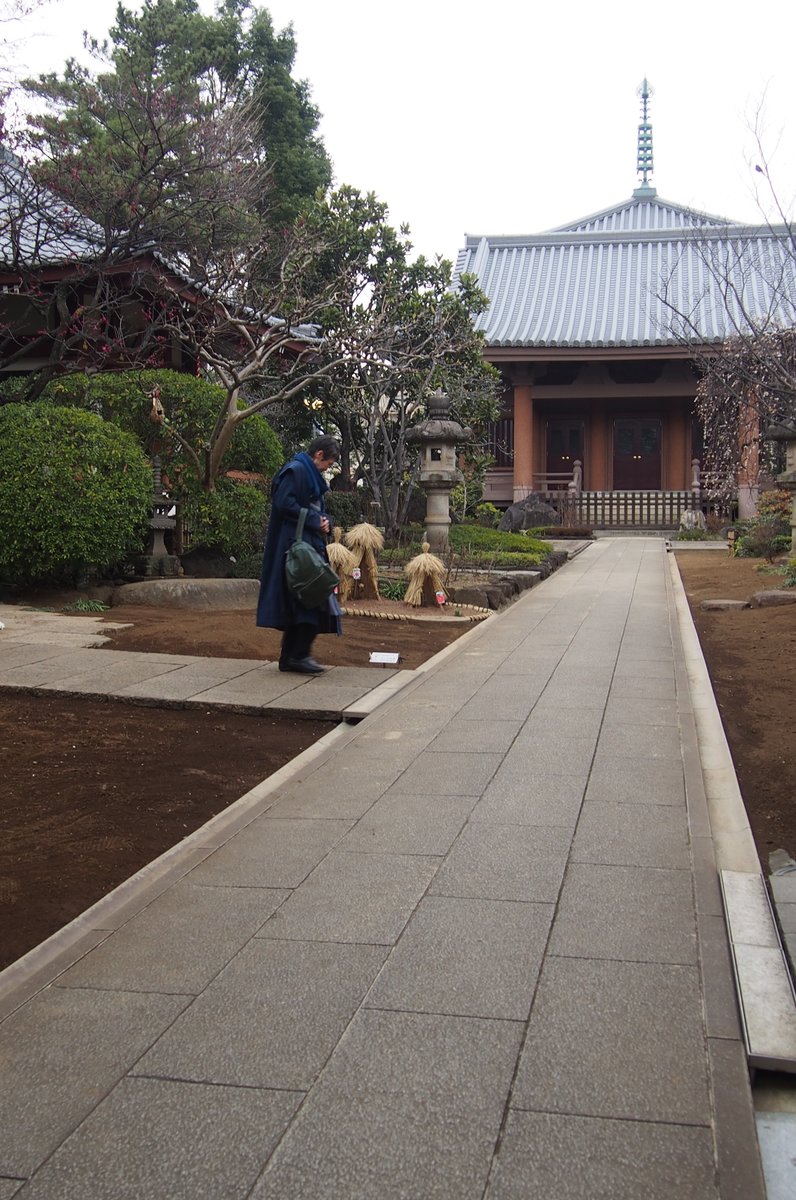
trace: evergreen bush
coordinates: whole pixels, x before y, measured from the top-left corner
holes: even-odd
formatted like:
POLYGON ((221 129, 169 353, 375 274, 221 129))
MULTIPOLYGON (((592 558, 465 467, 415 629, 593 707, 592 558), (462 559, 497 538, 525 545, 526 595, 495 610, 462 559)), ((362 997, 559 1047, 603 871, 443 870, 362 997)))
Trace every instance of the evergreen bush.
POLYGON ((262 564, 262 546, 239 554, 233 557, 230 564, 232 577, 244 579, 260 579, 262 564))
POLYGON ((762 492, 757 502, 757 521, 767 524, 772 523, 780 527, 779 532, 784 533, 788 531, 790 527, 791 501, 790 493, 784 489, 775 489, 762 492))
MULTIPOLYGON (((86 409, 134 434, 148 453, 159 452, 165 471, 172 477, 176 466, 188 477, 196 471, 174 433, 178 433, 196 450, 210 437, 226 395, 220 386, 184 373, 163 369, 143 371, 102 372, 89 375, 77 372, 58 377, 47 384, 37 402, 86 409), (150 420, 152 394, 156 387, 160 390, 160 401, 166 414, 166 423, 161 425, 150 420)), ((222 470, 235 469, 258 472, 270 479, 285 458, 279 439, 264 416, 258 413, 239 423, 222 462, 222 470)), ((0 382, 0 395, 15 398, 24 392, 30 384, 24 378, 0 382)))
POLYGON ((0 577, 6 582, 25 586, 36 583, 75 584, 123 564, 129 554, 142 552, 151 511, 152 471, 135 438, 91 413, 44 403, 24 404, 8 403, 0 407, 0 577))
POLYGON ((497 528, 503 512, 490 502, 483 502, 476 505, 474 513, 475 519, 478 524, 491 528, 497 528))
POLYGON ((755 523, 749 531, 739 538, 736 545, 736 554, 740 557, 760 557, 771 563, 777 556, 790 550, 791 540, 790 534, 781 533, 781 525, 774 521, 755 523))
POLYGON ((191 549, 202 547, 218 549, 226 555, 241 559, 261 553, 269 508, 269 499, 261 488, 223 478, 217 481, 215 492, 207 493, 195 485, 186 490, 182 505, 183 520, 190 531, 191 549))
POLYGON ((325 493, 324 501, 332 526, 339 526, 345 531, 364 521, 363 508, 364 493, 361 489, 347 492, 331 490, 325 493))

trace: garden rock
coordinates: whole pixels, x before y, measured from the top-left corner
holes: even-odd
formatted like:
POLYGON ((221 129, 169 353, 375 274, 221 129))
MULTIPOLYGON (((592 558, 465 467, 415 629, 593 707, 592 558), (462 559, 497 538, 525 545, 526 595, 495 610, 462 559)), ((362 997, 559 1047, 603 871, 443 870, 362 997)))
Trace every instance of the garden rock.
POLYGON ((498 527, 500 531, 514 533, 537 527, 558 524, 559 519, 556 511, 541 495, 532 492, 522 500, 511 505, 506 511, 500 521, 498 527))
POLYGON ((456 586, 448 589, 448 600, 449 604, 472 606, 485 609, 490 607, 487 594, 483 588, 467 586, 456 586))
POLYGON ((235 610, 251 609, 254 615, 260 583, 256 580, 236 579, 183 579, 157 579, 123 585, 115 589, 112 598, 112 606, 127 605, 185 608, 209 608, 235 610))
POLYGON ((786 589, 772 590, 765 590, 755 593, 752 598, 752 607, 768 607, 792 604, 796 604, 796 589, 784 590, 786 589))
POLYGON ((745 609, 750 607, 750 603, 746 601, 734 599, 706 599, 700 603, 700 608, 705 611, 726 611, 738 609, 745 609))
POLYGON ((541 570, 532 570, 528 571, 518 571, 512 572, 510 577, 521 592, 535 586, 543 578, 541 570))

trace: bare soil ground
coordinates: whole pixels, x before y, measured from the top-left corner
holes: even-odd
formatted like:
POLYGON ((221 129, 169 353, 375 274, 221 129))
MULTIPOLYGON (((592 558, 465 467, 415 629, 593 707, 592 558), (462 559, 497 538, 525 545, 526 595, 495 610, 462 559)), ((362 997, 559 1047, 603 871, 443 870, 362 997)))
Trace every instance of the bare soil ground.
MULTIPOLYGON (((0 806, 0 968, 16 959, 318 739, 329 726, 302 720, 282 721, 202 710, 178 711, 66 698, 5 693, 0 699, 0 768, 3 784, 0 806)), ((779 586, 782 577, 760 573, 760 561, 730 558, 720 553, 688 550, 677 557, 727 733, 762 863, 772 849, 783 847, 796 857, 796 606, 707 614, 698 607, 704 598, 750 598, 754 591, 779 586)), ((254 627, 251 613, 129 607, 113 607, 107 620, 132 622, 132 627, 114 633, 110 648, 273 660, 278 657, 279 634, 254 627)), ((343 638, 319 637, 314 651, 328 665, 364 666, 372 650, 399 652, 404 668, 414 668, 472 627, 470 623, 445 621, 439 612, 424 621, 404 620, 407 607, 393 602, 359 605, 382 616, 347 617, 343 638)), ((33 597, 37 605, 59 607, 74 599, 74 593, 33 597)))
MULTIPOLYGON (((278 660, 282 635, 277 630, 257 628, 251 611, 201 611, 187 608, 175 609, 137 606, 114 606, 107 616, 110 622, 133 622, 132 628, 113 631, 110 648, 121 650, 140 650, 204 656, 278 660)), ((387 651, 400 653, 402 669, 415 669, 473 626, 469 619, 450 619, 439 609, 414 609, 400 601, 351 601, 346 610, 357 614, 343 617, 344 636, 320 635, 313 644, 313 655, 325 666, 367 667, 371 651, 387 651), (362 616, 362 612, 382 614, 378 616, 362 616), (426 615, 416 620, 419 611, 426 615)))

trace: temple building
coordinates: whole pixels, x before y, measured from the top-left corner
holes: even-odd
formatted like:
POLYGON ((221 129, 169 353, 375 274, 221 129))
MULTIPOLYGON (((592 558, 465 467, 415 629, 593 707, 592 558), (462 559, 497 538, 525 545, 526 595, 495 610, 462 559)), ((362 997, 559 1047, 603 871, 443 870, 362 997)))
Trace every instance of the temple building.
MULTIPOLYGON (((693 407, 701 357, 746 326, 749 315, 781 327, 793 327, 796 298, 792 241, 786 226, 747 226, 662 199, 650 182, 653 164, 648 82, 639 88, 641 103, 637 159, 638 185, 628 200, 544 233, 528 236, 469 236, 457 259, 455 277, 469 271, 491 302, 476 324, 486 337, 485 357, 501 371, 506 386, 504 412, 489 434, 495 465, 488 475, 484 498, 504 508, 532 491, 581 495, 582 518, 596 525, 628 524, 677 525, 679 511, 693 504, 703 456, 702 433, 693 407), (648 519, 634 520, 644 510, 648 519)), ((738 483, 741 515, 754 511, 757 479, 752 472, 738 483)))

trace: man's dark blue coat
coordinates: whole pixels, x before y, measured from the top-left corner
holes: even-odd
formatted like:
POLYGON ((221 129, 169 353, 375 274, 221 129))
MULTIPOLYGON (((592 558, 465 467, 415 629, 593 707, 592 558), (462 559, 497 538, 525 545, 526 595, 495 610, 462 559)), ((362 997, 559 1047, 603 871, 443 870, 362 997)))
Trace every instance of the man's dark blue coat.
POLYGON ((303 536, 326 558, 325 539, 320 527, 320 517, 326 513, 323 498, 329 486, 308 454, 301 452, 280 469, 273 480, 271 491, 272 506, 265 543, 256 621, 257 625, 282 630, 300 623, 312 624, 321 633, 340 633, 340 615, 336 597, 331 596, 327 605, 319 609, 306 609, 290 596, 285 586, 284 569, 285 556, 290 545, 294 541, 301 508, 309 509, 303 536))

